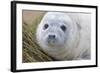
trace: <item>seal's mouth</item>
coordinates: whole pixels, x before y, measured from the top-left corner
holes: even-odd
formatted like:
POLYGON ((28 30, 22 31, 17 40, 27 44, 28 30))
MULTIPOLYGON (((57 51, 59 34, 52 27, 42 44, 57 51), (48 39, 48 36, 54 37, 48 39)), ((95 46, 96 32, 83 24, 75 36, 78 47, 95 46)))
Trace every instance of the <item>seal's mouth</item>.
POLYGON ((43 37, 45 41, 45 43, 47 46, 54 47, 59 47, 63 46, 64 42, 64 38, 63 38, 56 34, 49 34, 45 37, 46 36, 43 37))
POLYGON ((55 38, 48 38, 47 41, 48 45, 52 46, 56 46, 57 44, 57 39, 55 38))

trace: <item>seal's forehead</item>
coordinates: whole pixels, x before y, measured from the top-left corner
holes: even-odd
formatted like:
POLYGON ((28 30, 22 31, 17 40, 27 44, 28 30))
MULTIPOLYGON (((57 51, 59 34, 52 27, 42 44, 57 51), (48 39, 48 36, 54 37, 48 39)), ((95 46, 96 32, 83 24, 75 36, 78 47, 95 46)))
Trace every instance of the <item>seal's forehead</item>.
POLYGON ((46 18, 55 19, 56 18, 60 18, 68 15, 64 14, 66 13, 60 12, 47 12, 45 15, 46 18))
POLYGON ((53 22, 60 22, 67 23, 71 22, 71 18, 66 14, 68 13, 58 12, 48 12, 44 15, 43 20, 43 21, 48 22, 48 21, 53 22))

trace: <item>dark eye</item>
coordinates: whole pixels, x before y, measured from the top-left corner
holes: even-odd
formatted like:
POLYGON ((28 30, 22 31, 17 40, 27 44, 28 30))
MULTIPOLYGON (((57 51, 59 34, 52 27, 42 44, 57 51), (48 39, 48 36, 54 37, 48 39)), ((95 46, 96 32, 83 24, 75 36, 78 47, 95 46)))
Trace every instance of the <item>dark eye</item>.
POLYGON ((50 26, 47 24, 45 24, 43 30, 44 28, 44 30, 48 28, 50 26))
POLYGON ((66 31, 66 28, 63 24, 60 28, 64 31, 66 31))

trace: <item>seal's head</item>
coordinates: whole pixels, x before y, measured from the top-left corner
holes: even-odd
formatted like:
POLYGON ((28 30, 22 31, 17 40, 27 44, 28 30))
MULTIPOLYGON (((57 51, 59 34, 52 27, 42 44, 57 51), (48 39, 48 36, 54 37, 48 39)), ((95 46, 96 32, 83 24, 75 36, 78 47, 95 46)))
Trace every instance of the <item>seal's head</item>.
POLYGON ((46 43, 44 44, 50 47, 58 47, 63 46, 64 42, 65 44, 65 40, 67 37, 65 36, 69 35, 64 33, 66 33, 68 29, 66 23, 65 25, 64 21, 61 20, 63 19, 56 14, 58 13, 53 13, 49 12, 51 13, 47 13, 44 17, 39 26, 39 29, 37 30, 41 30, 40 29, 42 30, 38 32, 41 32, 40 35, 42 37, 38 38, 40 40, 41 38, 42 43, 46 43))
POLYGON ((46 50, 62 49, 62 47, 63 49, 66 45, 69 50, 70 48, 68 47, 72 47, 72 45, 74 40, 73 36, 74 38, 77 34, 76 33, 76 27, 72 20, 71 19, 66 13, 58 12, 49 12, 45 14, 39 25, 38 25, 36 34, 37 40, 40 46, 46 50))

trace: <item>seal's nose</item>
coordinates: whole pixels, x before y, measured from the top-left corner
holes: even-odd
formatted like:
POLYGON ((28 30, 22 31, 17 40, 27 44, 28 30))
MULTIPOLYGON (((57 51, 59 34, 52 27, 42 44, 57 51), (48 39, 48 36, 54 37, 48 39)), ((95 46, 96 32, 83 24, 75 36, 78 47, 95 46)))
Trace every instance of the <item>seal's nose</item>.
POLYGON ((55 39, 55 35, 49 35, 50 40, 51 39, 55 39))

